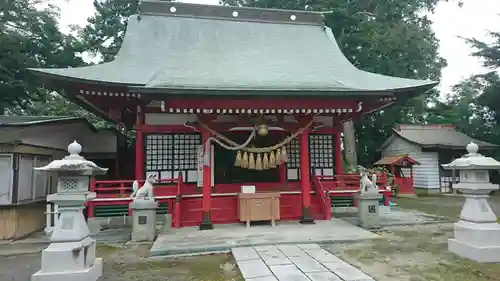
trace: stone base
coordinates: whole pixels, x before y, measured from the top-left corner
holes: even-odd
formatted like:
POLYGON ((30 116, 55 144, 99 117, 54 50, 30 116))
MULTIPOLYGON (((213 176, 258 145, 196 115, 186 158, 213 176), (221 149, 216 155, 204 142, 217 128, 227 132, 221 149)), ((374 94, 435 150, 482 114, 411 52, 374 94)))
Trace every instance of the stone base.
POLYGON ((132 210, 132 230, 131 239, 133 242, 154 241, 156 237, 156 211, 158 203, 151 200, 135 199, 130 206, 132 210))
POLYGON ((464 221, 460 221, 454 224, 454 231, 455 237, 448 240, 448 245, 449 251, 454 253, 462 257, 468 258, 480 262, 500 262, 500 225, 496 223, 477 223, 464 221))
POLYGON ((500 262, 500 246, 479 247, 465 243, 467 242, 462 242, 455 239, 448 239, 448 247, 449 251, 461 257, 470 259, 478 262, 487 263, 496 263, 500 262))
POLYGON ((359 194, 355 197, 358 201, 358 212, 360 227, 367 229, 377 228, 380 226, 379 217, 379 211, 380 213, 379 206, 379 202, 381 195, 377 193, 367 193, 363 194, 359 194))
POLYGON ((44 273, 43 270, 40 270, 33 275, 32 276, 31 281, 64 281, 68 280, 75 281, 95 281, 99 279, 102 275, 103 267, 103 263, 102 258, 96 258, 94 262, 93 266, 90 267, 84 270, 78 271, 68 271, 54 272, 44 273))

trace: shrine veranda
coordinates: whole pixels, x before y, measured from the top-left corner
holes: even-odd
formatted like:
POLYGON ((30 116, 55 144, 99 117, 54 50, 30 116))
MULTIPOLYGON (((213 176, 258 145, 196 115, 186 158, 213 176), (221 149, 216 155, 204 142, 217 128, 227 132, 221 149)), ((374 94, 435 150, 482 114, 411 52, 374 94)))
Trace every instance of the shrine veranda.
MULTIPOLYGON (((119 126, 135 130, 135 174, 127 178, 108 181, 91 181, 91 191, 97 192, 98 197, 88 204, 88 217, 96 216, 99 210, 112 205, 127 213, 133 179, 142 181, 150 173, 156 173, 161 180, 154 188, 162 212, 171 213, 173 227, 198 226, 202 229, 211 229, 213 224, 238 222, 238 195, 242 185, 254 185, 257 191, 280 191, 280 219, 309 223, 331 218, 331 197, 343 198, 355 206, 352 196, 359 188, 359 175, 343 175, 341 151, 342 124, 427 91, 435 86, 436 82, 391 77, 365 72, 354 67, 341 52, 330 29, 324 25, 322 13, 311 12, 190 4, 153 0, 143 0, 140 5, 139 14, 130 17, 123 44, 114 61, 93 66, 59 69, 31 69, 40 76, 47 87, 62 93, 90 111, 115 122, 119 126), (256 136, 248 140, 253 131, 256 136)), ((385 188, 385 177, 380 175, 379 186, 388 205, 388 192, 385 188)))

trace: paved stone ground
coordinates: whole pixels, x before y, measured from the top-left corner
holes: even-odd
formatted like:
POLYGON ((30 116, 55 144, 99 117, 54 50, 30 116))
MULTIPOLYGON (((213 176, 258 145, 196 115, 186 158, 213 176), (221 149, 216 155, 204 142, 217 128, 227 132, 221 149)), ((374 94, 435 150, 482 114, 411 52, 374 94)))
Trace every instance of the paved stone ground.
POLYGON ((225 251, 229 252, 231 248, 238 247, 262 245, 287 244, 316 243, 321 244, 351 241, 359 241, 378 238, 378 235, 339 219, 333 219, 329 221, 319 220, 315 224, 309 225, 303 225, 294 221, 278 221, 275 228, 268 225, 258 225, 247 228, 242 224, 214 225, 214 229, 210 231, 199 231, 197 227, 189 227, 178 229, 173 229, 167 233, 159 236, 151 249, 152 255, 162 256, 211 252, 225 251))
MULTIPOLYGON (((391 207, 389 211, 380 213, 380 226, 382 227, 402 225, 426 224, 431 223, 436 223, 447 222, 451 220, 449 218, 432 215, 422 212, 414 210, 406 210, 395 207, 391 207)), ((349 216, 344 215, 342 218, 344 220, 355 225, 359 225, 359 218, 357 217, 357 213, 354 213, 349 216)))
POLYGON ((242 274, 246 281, 375 281, 371 277, 325 250, 316 244, 299 244, 295 245, 279 245, 233 248, 231 251, 242 274))

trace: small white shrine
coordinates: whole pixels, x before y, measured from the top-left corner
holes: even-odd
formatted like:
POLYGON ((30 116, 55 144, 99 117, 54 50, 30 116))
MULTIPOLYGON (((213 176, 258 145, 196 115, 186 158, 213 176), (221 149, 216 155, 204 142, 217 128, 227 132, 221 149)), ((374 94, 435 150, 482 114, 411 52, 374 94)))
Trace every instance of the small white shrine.
POLYGON ((95 193, 89 192, 89 181, 91 176, 105 174, 107 169, 99 167, 94 163, 85 159, 80 154, 83 148, 75 141, 68 146, 69 155, 60 160, 56 160, 41 168, 35 168, 35 170, 55 173, 58 177, 57 193, 47 196, 47 201, 57 204, 59 208, 60 217, 57 221, 50 239, 51 243, 42 253, 41 269, 32 276, 31 281, 96 281, 102 274, 102 259, 95 257, 96 249, 96 241, 89 236, 89 230, 82 212, 86 201, 95 198, 95 193))
POLYGON ((468 258, 480 262, 500 262, 500 224, 497 223, 497 218, 490 206, 487 200, 491 191, 499 189, 499 186, 491 183, 489 177, 489 171, 493 170, 500 171, 500 162, 490 157, 486 157, 478 153, 478 145, 471 142, 466 147, 468 154, 448 164, 442 165, 444 169, 452 169, 459 170, 460 176, 460 183, 454 184, 454 188, 460 191, 466 199, 460 215, 460 220, 454 226, 454 238, 448 240, 448 250, 462 257, 468 258))

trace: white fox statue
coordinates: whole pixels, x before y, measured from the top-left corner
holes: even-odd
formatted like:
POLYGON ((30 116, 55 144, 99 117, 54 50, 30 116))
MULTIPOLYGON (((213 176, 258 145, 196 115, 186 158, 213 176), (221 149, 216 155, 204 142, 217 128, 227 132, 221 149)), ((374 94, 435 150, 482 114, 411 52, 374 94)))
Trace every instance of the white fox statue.
POLYGON ((132 185, 133 192, 130 197, 136 199, 142 199, 155 200, 153 191, 154 185, 152 184, 156 183, 157 179, 157 175, 155 174, 150 174, 146 179, 146 180, 142 187, 139 188, 139 184, 137 180, 134 181, 132 185))

